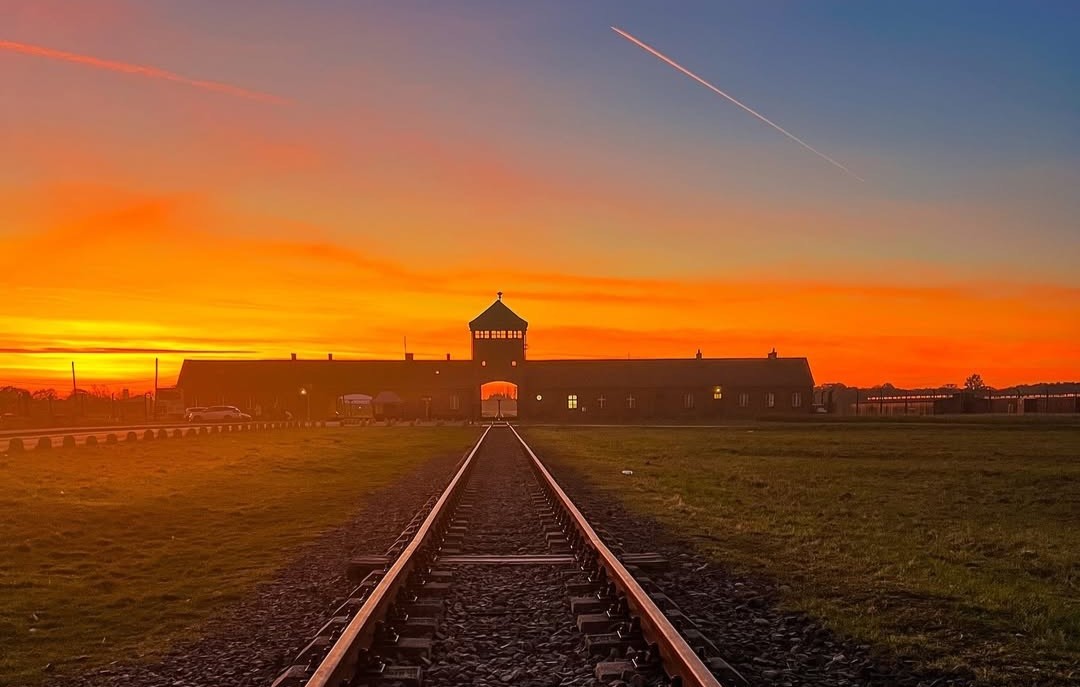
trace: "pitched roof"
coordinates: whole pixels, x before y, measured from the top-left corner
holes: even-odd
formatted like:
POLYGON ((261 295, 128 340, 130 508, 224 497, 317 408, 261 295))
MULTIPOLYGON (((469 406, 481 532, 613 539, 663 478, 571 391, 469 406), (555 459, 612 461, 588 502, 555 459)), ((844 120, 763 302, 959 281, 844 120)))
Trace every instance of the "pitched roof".
POLYGON ((184 360, 176 385, 188 389, 242 389, 250 391, 262 390, 279 392, 311 385, 319 392, 339 394, 361 393, 373 396, 382 391, 408 392, 437 388, 470 388, 474 378, 473 364, 467 360, 446 361, 442 360, 287 360, 184 360))
POLYGON ((502 302, 500 293, 500 298, 469 323, 470 331, 527 330, 528 323, 510 309, 502 302))
POLYGON ((654 388, 693 387, 705 385, 727 385, 752 388, 783 387, 813 387, 813 379, 807 358, 790 358, 619 359, 595 360, 531 360, 523 367, 524 383, 530 387, 554 388, 593 387, 624 388, 654 388))

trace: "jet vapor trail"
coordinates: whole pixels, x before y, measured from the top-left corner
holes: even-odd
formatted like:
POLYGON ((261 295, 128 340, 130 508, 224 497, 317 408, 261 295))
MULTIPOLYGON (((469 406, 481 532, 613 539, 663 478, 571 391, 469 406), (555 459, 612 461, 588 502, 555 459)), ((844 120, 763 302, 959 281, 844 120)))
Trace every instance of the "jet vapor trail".
POLYGON ((273 104, 288 104, 289 100, 270 94, 246 89, 219 82, 193 79, 157 68, 102 59, 84 55, 57 50, 45 47, 4 40, 0 40, 0 49, 31 56, 60 60, 105 70, 171 81, 210 91, 273 104))
POLYGON ((838 161, 817 150, 802 140, 762 115, 661 53, 623 30, 612 26, 612 30, 628 40, 699 83, 728 100, 780 132, 789 138, 861 182, 864 180, 838 161))

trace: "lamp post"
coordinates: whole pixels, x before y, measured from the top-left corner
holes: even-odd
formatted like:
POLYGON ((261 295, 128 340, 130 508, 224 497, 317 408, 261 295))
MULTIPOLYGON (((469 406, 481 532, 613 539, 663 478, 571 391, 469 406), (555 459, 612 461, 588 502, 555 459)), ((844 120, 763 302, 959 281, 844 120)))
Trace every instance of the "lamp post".
POLYGON ((301 387, 300 391, 300 395, 304 397, 306 401, 306 421, 310 422, 310 395, 308 391, 307 387, 301 387))

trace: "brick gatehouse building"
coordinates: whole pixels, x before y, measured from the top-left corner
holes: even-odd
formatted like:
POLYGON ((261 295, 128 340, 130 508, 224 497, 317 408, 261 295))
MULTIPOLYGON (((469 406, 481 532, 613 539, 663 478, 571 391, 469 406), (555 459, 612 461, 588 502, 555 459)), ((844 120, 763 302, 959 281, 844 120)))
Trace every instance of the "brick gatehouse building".
POLYGON ((406 419, 468 420, 481 418, 481 386, 497 380, 517 386, 517 413, 521 420, 543 422, 633 423, 654 421, 702 423, 811 413, 814 383, 807 358, 781 358, 774 352, 760 358, 703 358, 699 352, 694 358, 677 359, 526 360, 527 322, 506 306, 501 295, 469 324, 472 341, 470 360, 417 360, 409 353, 401 360, 288 359, 276 360, 184 360, 177 383, 188 405, 234 405, 250 412, 258 407, 265 416, 281 415, 286 409, 301 419, 310 409, 311 419, 328 419, 340 408, 342 399, 358 393, 375 399, 379 414, 406 419))

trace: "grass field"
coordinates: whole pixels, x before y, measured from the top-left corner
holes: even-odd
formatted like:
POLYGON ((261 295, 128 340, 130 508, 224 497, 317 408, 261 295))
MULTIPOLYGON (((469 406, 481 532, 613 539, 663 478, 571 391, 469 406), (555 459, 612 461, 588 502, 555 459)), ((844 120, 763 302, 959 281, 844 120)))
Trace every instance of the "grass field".
POLYGON ((993 685, 1065 682, 1080 675, 1080 423, 996 423, 982 424, 765 424, 749 427, 694 429, 530 428, 525 435, 542 456, 561 468, 575 470, 596 486, 615 495, 629 510, 656 518, 690 538, 707 555, 742 572, 766 576, 776 582, 786 605, 811 612, 841 632, 932 667, 969 669, 993 685))
POLYGON ((346 519, 368 494, 434 455, 462 455, 478 434, 473 428, 419 428, 270 432, 73 449, 0 456, 0 685, 35 683, 43 678, 43 667, 52 662, 58 671, 88 668, 133 654, 139 655, 197 631, 199 623, 279 568, 296 548, 346 519))

